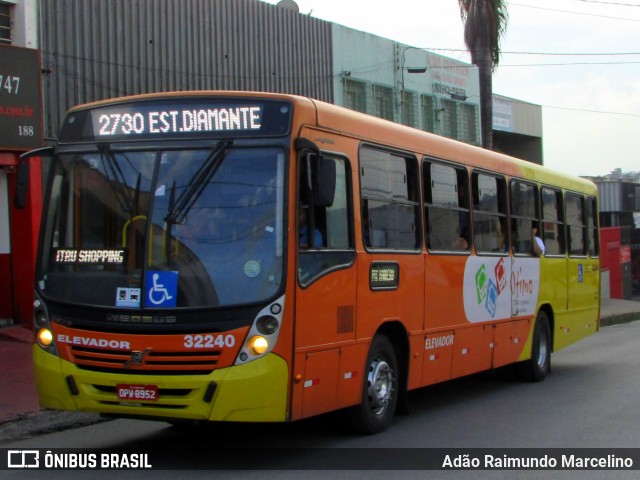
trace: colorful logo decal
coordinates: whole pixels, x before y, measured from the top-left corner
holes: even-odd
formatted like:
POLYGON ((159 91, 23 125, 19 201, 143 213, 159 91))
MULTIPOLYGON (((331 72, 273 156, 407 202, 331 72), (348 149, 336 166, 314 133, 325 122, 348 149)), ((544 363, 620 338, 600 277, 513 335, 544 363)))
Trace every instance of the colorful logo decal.
POLYGON ((494 318, 496 313, 498 298, 506 286, 506 274, 504 264, 504 257, 500 259, 493 269, 494 277, 489 279, 486 274, 487 270, 485 262, 479 267, 475 275, 476 285, 476 289, 478 304, 483 304, 491 317, 494 318))
POLYGON ((483 256, 470 256, 465 266, 464 283, 464 303, 466 318, 471 322, 482 322, 534 314, 537 304, 540 276, 540 262, 538 258, 525 258, 505 256, 495 257, 483 256))
POLYGON ((505 266, 504 258, 500 258, 500 259, 494 269, 495 277, 499 296, 505 288, 507 284, 507 278, 505 266))
POLYGON ((486 310, 488 311, 492 318, 495 317, 497 307, 497 303, 499 295, 498 288, 495 283, 493 279, 490 279, 487 291, 487 296, 485 306, 486 310))
POLYGON ((487 289, 487 279, 485 271, 485 264, 482 264, 475 275, 477 295, 478 304, 481 304, 486 297, 487 289))

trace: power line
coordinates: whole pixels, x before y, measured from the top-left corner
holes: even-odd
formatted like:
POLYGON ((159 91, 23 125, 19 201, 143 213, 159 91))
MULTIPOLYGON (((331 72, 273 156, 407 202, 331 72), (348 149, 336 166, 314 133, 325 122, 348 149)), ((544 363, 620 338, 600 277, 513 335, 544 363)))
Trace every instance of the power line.
POLYGON ((587 65, 623 65, 640 64, 640 61, 636 62, 577 62, 555 63, 542 63, 534 64, 536 63, 526 64, 499 64, 498 68, 499 67, 529 67, 552 66, 564 66, 587 65))
MULTIPOLYGON (((627 56, 640 55, 640 52, 592 52, 594 53, 586 52, 533 52, 511 51, 501 51, 501 54, 528 55, 553 56, 627 56)), ((468 53, 468 49, 439 48, 421 47, 421 49, 432 51, 464 52, 468 53)))
POLYGON ((575 1, 579 1, 585 3, 590 3, 606 5, 617 6, 639 7, 640 7, 640 5, 638 4, 632 4, 616 2, 608 2, 597 0, 573 0, 575 1))
POLYGON ((571 11, 541 7, 510 2, 510 4, 508 5, 541 10, 556 12, 565 13, 588 16, 617 20, 633 22, 640 22, 640 20, 618 17, 587 13, 571 11))
POLYGON ((605 111, 586 109, 582 109, 566 107, 562 107, 546 105, 542 105, 543 108, 563 110, 581 112, 610 115, 627 116, 633 117, 640 118, 640 114, 636 114, 621 112, 617 112, 605 111))

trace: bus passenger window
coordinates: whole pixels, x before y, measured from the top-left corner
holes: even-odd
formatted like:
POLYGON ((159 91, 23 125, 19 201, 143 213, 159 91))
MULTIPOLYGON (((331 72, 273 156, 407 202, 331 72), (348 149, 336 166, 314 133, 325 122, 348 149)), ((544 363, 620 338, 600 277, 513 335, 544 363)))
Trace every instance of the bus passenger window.
POLYGON ((587 217, 588 241, 589 254, 591 257, 595 257, 599 256, 599 242, 598 219, 598 214, 596 202, 596 197, 587 197, 587 217))
POLYGON ((434 163, 426 162, 423 169, 424 177, 425 212, 427 221, 427 246, 429 250, 438 251, 469 251, 471 244, 471 233, 469 223, 469 202, 467 184, 467 169, 434 163))
POLYGON ((476 250, 481 253, 503 253, 508 250, 508 246, 507 231, 500 226, 504 224, 506 217, 506 183, 503 178, 486 174, 474 173, 472 177, 472 192, 474 208, 474 242, 476 250))
POLYGON ((420 216, 417 164, 414 159, 371 148, 361 148, 360 162, 363 230, 363 239, 366 247, 372 249, 403 250, 416 251, 420 244, 420 216))
POLYGON ((539 226, 537 196, 537 186, 519 181, 512 181, 510 190, 511 212, 512 247, 515 254, 533 255, 537 251, 534 234, 542 238, 542 233, 539 226))
POLYGON ((561 191, 544 187, 541 189, 542 209, 542 234, 546 249, 545 255, 565 255, 564 217, 563 198, 561 191))
POLYGON ((566 193, 566 215, 568 238, 569 256, 585 256, 587 252, 586 237, 586 218, 584 206, 584 199, 581 195, 570 193, 566 193))

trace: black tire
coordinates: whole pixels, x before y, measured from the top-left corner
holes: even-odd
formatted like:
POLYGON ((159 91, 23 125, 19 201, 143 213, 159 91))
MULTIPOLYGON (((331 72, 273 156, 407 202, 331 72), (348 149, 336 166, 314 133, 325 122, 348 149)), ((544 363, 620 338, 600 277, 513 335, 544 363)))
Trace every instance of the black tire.
POLYGON ((534 382, 538 382, 543 381, 550 372, 551 366, 551 337, 549 321, 545 312, 541 311, 537 315, 534 331, 531 358, 516 365, 516 371, 519 377, 524 380, 534 382))
POLYGON ((386 430, 390 425, 394 416, 399 396, 398 364, 394 348, 388 338, 382 335, 376 335, 372 341, 366 362, 362 390, 362 399, 360 404, 349 411, 350 422, 357 432, 365 434, 375 434, 386 430))

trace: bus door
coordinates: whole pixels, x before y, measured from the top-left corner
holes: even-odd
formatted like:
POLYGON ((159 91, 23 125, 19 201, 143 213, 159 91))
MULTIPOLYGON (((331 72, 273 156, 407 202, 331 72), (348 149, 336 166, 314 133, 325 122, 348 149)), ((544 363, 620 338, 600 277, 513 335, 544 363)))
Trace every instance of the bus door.
POLYGON ((296 203, 297 255, 295 353, 292 411, 294 419, 315 415, 359 402, 359 376, 356 372, 361 356, 355 347, 349 345, 355 338, 356 292, 356 270, 354 265, 353 230, 351 223, 352 214, 349 163, 345 157, 301 154, 298 195, 296 203))

